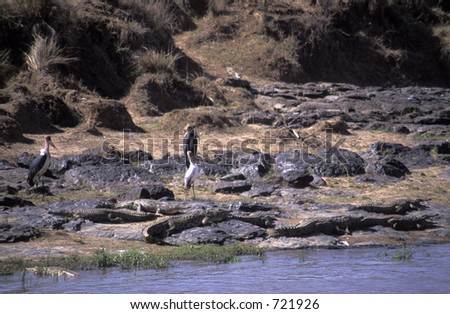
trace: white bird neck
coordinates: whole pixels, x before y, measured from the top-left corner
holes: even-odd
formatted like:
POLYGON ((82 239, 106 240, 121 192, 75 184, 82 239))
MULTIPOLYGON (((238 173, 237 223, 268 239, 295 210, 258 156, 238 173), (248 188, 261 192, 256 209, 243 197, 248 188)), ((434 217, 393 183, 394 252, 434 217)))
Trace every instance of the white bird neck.
POLYGON ((41 149, 41 155, 45 154, 50 155, 50 148, 49 148, 50 146, 48 140, 46 139, 45 141, 45 145, 43 149, 41 149))
POLYGON ((197 163, 194 156, 194 158, 192 158, 191 159, 191 154, 187 154, 189 155, 187 156, 191 165, 196 165, 197 163), (195 161, 192 160, 194 159, 195 161))

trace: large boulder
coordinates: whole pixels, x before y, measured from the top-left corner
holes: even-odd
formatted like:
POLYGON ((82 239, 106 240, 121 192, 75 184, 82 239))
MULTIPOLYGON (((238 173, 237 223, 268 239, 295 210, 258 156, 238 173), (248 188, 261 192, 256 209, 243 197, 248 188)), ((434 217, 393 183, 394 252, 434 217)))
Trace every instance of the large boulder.
POLYGON ((215 193, 234 194, 239 194, 248 191, 252 188, 252 184, 250 182, 242 180, 238 180, 236 181, 221 181, 217 182, 217 183, 214 190, 215 193))
POLYGON ((368 165, 366 169, 369 169, 372 174, 377 175, 382 175, 394 177, 398 178, 402 178, 411 173, 409 169, 400 161, 394 158, 387 157, 380 160, 374 163, 368 165))
POLYGON ((232 170, 233 173, 238 173, 243 175, 247 178, 254 179, 260 178, 266 174, 271 168, 272 159, 269 154, 264 154, 255 152, 250 154, 246 153, 240 153, 236 155, 233 160, 236 160, 238 168, 232 170))
POLYGON ((398 160, 410 168, 420 168, 433 166, 441 164, 440 161, 433 157, 433 150, 438 150, 437 146, 429 145, 421 145, 414 147, 408 147, 401 144, 380 142, 375 142, 377 143, 372 144, 369 153, 372 156, 379 158, 394 158, 398 160))
POLYGON ((90 165, 73 168, 64 173, 64 177, 65 183, 75 189, 80 188, 99 189, 120 190, 131 185, 142 184, 154 184, 160 182, 159 176, 148 172, 146 169, 139 167, 134 167, 129 165, 115 164, 103 164, 94 166, 90 165))
POLYGON ((9 243, 17 242, 22 241, 27 241, 33 238, 40 236, 40 230, 30 225, 24 225, 16 223, 12 223, 0 222, 0 243, 4 242, 9 243))
POLYGON ((130 189, 130 190, 119 197, 120 200, 126 200, 147 199, 155 199, 157 200, 163 198, 174 199, 174 193, 168 188, 161 184, 154 184, 141 187, 134 187, 130 189))
POLYGON ((333 148, 324 151, 316 156, 322 158, 319 162, 315 164, 314 169, 315 173, 321 176, 328 177, 349 176, 353 176, 365 173, 365 162, 363 158, 356 153, 349 151, 345 149, 339 149, 333 148))

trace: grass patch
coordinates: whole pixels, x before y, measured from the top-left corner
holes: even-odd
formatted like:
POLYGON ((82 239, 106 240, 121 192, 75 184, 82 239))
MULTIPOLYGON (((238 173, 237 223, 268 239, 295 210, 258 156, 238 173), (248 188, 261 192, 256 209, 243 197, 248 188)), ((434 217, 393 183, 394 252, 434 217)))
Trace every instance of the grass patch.
POLYGON ((414 134, 413 137, 413 139, 422 139, 433 140, 442 141, 446 141, 450 140, 450 135, 442 135, 424 134, 414 134))
POLYGON ((414 246, 405 244, 400 247, 396 248, 393 252, 390 250, 386 250, 381 253, 380 252, 380 257, 395 261, 407 261, 412 260, 413 256, 415 252, 416 251, 414 246))
POLYGON ((198 246, 186 245, 178 247, 172 252, 170 252, 170 259, 181 260, 191 260, 204 261, 214 263, 231 263, 241 261, 235 256, 250 255, 256 255, 260 256, 264 253, 263 249, 243 243, 236 243, 222 246, 211 244, 202 245, 198 246))
POLYGON ((262 255, 264 250, 248 244, 239 243, 221 246, 210 244, 196 246, 188 245, 172 248, 155 252, 150 252, 134 248, 118 252, 112 252, 103 248, 97 250, 91 255, 72 254, 65 257, 48 257, 36 260, 20 258, 10 258, 3 260, 0 264, 0 276, 11 275, 17 272, 23 272, 28 268, 37 268, 41 274, 51 273, 47 269, 57 267, 69 270, 78 270, 105 269, 115 267, 119 267, 124 270, 147 269, 161 269, 168 268, 171 260, 187 260, 204 261, 210 263, 232 263, 242 261, 236 256, 247 255, 262 255))
POLYGON ((409 246, 405 245, 400 248, 397 249, 392 255, 392 259, 396 261, 402 261, 411 260, 415 251, 415 247, 413 246, 409 246))
POLYGON ((71 57, 67 56, 64 49, 59 47, 58 42, 57 36, 53 35, 48 37, 43 37, 39 35, 35 34, 34 37, 34 41, 28 53, 25 54, 26 63, 31 71, 46 72, 56 65, 67 65, 78 59, 71 57))
POLYGON ((147 73, 168 73, 172 75, 176 73, 176 63, 182 56, 182 54, 169 51, 167 52, 150 49, 145 48, 144 50, 134 55, 134 66, 135 70, 138 74, 147 73))

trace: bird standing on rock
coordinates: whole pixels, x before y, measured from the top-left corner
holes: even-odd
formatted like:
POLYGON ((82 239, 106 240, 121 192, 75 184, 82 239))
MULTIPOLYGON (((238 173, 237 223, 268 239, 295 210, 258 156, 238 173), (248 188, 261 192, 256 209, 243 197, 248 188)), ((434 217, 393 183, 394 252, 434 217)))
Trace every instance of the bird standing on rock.
POLYGON ((45 144, 44 148, 40 150, 40 155, 37 156, 29 166, 28 178, 27 180, 30 186, 34 186, 38 182, 42 175, 46 172, 50 165, 50 161, 51 157, 49 147, 50 145, 55 147, 52 141, 50 136, 45 136, 45 144))
POLYGON ((197 161, 192 151, 187 151, 187 156, 189 160, 190 165, 188 169, 185 174, 185 179, 184 183, 185 189, 188 191, 192 186, 193 195, 194 200, 195 198, 195 191, 194 186, 195 180, 200 174, 200 169, 197 163, 197 161))

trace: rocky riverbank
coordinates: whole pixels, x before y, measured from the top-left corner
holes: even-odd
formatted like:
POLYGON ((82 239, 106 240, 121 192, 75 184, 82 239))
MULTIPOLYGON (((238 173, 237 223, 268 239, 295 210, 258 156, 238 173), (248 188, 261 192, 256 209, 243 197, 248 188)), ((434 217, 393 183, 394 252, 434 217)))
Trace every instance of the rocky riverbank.
MULTIPOLYGON (((26 186, 27 168, 35 154, 18 152, 17 158, 0 159, 0 249, 2 257, 20 256, 33 257, 63 254, 103 245, 151 247, 158 245, 247 242, 266 248, 342 247, 368 245, 392 245, 414 243, 442 243, 450 241, 449 125, 450 119, 450 90, 440 88, 360 88, 347 84, 312 83, 303 85, 273 84, 257 86, 244 82, 234 82, 251 93, 259 110, 232 110, 232 123, 237 129, 248 130, 255 126, 264 136, 242 139, 238 150, 207 150, 204 145, 200 150, 202 176, 196 183, 198 199, 194 200, 181 189, 185 168, 183 157, 174 154, 157 159, 149 152, 117 149, 113 147, 93 147, 82 153, 55 158, 44 179, 46 187, 36 189, 26 186), (360 144, 369 138, 387 139, 391 135, 403 139, 404 143, 381 140, 360 144), (51 244, 51 238, 63 236, 66 240, 51 244)), ((208 130, 208 122, 194 121, 202 130, 208 130)))

